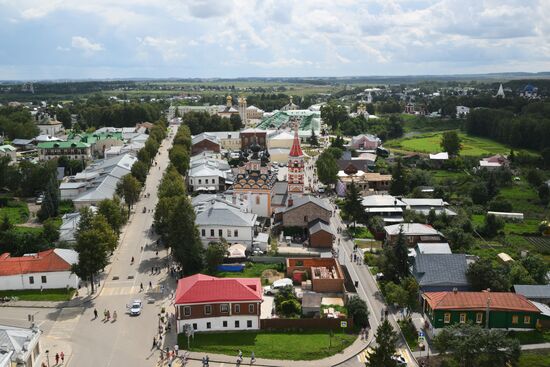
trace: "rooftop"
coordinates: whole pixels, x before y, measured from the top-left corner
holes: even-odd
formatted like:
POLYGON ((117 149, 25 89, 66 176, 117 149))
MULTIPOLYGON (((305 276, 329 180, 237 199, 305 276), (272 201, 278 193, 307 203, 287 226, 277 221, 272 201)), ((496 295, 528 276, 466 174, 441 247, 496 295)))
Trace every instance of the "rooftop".
POLYGON ((515 293, 523 295, 527 298, 546 299, 550 300, 550 285, 514 285, 514 289, 515 293))
POLYGON ((491 310, 530 312, 539 312, 538 308, 536 307, 522 295, 506 292, 426 292, 423 296, 433 310, 475 310, 486 311, 488 304, 491 310))
POLYGON ((383 227, 388 235, 397 235, 402 227, 403 235, 413 235, 411 236, 418 235, 440 235, 442 234, 431 226, 426 224, 416 223, 402 223, 400 224, 396 224, 383 227))
POLYGON ((78 260, 78 255, 75 250, 63 249, 51 249, 32 254, 26 254, 20 257, 11 257, 9 253, 0 254, 0 276, 14 275, 43 272, 70 271, 72 264, 75 264, 78 260))
POLYGON ((218 278, 211 276, 201 274, 197 274, 192 276, 179 279, 175 297, 175 304, 194 304, 218 302, 260 301, 262 301, 262 290, 261 283, 259 278, 218 278))
POLYGON ((448 286, 468 286, 468 281, 466 277, 466 273, 468 266, 465 254, 449 254, 445 253, 431 254, 424 254, 420 253, 415 257, 413 265, 413 274, 417 280, 420 286, 435 286, 439 285, 448 286))
POLYGON ((248 227, 254 226, 257 218, 256 214, 244 212, 237 206, 218 199, 214 199, 204 207, 198 207, 201 209, 197 214, 195 222, 200 226, 216 225, 248 227))

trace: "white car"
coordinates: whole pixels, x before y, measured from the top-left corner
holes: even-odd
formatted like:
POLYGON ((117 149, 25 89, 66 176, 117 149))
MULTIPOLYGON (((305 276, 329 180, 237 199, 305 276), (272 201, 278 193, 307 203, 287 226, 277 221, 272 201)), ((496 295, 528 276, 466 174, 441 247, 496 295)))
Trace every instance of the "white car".
POLYGON ((286 286, 292 286, 293 284, 292 280, 288 278, 285 278, 274 281, 272 285, 263 287, 263 291, 264 295, 273 295, 279 292, 280 289, 285 287, 286 286))
POLYGON ((391 359, 396 362, 397 366, 400 367, 406 367, 407 365, 407 363, 404 357, 398 354, 393 356, 392 355, 391 359))
POLYGON ((137 316, 141 314, 142 308, 142 301, 138 299, 137 299, 133 301, 129 308, 129 312, 131 316, 137 316))

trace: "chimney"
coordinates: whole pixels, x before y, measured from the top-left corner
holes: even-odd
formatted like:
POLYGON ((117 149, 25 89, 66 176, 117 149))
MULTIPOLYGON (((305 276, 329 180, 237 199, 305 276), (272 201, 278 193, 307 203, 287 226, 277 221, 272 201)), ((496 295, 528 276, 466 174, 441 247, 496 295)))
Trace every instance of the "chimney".
POLYGON ((287 205, 288 207, 292 207, 293 205, 293 199, 291 195, 288 199, 287 205))

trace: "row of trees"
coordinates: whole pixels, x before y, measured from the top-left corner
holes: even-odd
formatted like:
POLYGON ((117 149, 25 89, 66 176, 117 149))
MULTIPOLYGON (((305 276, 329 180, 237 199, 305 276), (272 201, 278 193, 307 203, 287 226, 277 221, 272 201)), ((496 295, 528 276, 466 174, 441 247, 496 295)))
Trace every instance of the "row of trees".
POLYGON ((229 118, 220 117, 219 115, 211 115, 206 112, 200 112, 192 111, 186 113, 182 118, 182 122, 189 127, 191 134, 194 135, 204 132, 227 131, 235 131, 241 129, 242 123, 240 116, 238 114, 234 114, 229 118))
POLYGON ((35 123, 33 118, 28 110, 21 107, 16 107, 4 106, 0 108, 0 130, 3 134, 5 136, 11 140, 16 138, 27 139, 34 138, 39 134, 39 130, 35 123))

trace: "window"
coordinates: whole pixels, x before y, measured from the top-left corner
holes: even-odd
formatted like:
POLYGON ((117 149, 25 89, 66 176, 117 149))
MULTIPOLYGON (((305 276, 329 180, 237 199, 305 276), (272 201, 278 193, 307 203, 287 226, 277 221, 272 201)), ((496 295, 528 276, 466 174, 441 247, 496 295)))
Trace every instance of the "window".
POLYGON ((223 237, 223 230, 221 229, 219 229, 218 234, 219 232, 219 237, 223 237))
POLYGON ((202 184, 202 180, 200 179, 198 179, 198 183, 201 184, 202 184))
POLYGON ((237 319, 235 322, 235 328, 239 328, 240 327, 240 323, 237 319))
POLYGON ((251 328, 252 326, 252 320, 247 320, 247 328, 251 328))
POLYGON ((512 318, 512 324, 518 324, 519 320, 519 316, 515 315, 513 315, 512 318))
POLYGON ((240 313, 240 306, 241 305, 237 304, 235 306, 235 313, 240 313))
POLYGON ((211 322, 207 322, 206 324, 206 328, 209 329, 211 329, 211 322))
POLYGON ((197 330, 197 324, 195 323, 193 323, 193 330, 197 330))
POLYGON ((234 237, 238 237, 239 236, 238 231, 236 228, 234 231, 234 237))
POLYGON ((461 313, 460 316, 460 323, 466 323, 467 319, 467 317, 466 313, 461 313))
POLYGON ((206 232, 205 229, 201 229, 201 236, 204 237, 206 236, 206 232))
POLYGON ((483 313, 477 313, 476 316, 476 323, 480 324, 481 322, 482 324, 483 318, 483 313))
POLYGON ((204 307, 204 311, 205 315, 210 315, 212 312, 212 306, 210 305, 205 305, 204 307))
POLYGON ((205 184, 208 184, 209 182, 209 180, 207 179, 205 179, 205 184))
POLYGON ((30 284, 34 284, 34 277, 33 276, 29 276, 29 282, 30 284))
POLYGON ((524 316, 524 324, 530 324, 531 320, 530 322, 530 316, 524 316))
POLYGON ((220 312, 224 313, 228 313, 229 311, 229 305, 227 304, 220 304, 220 312))
POLYGON ((249 303, 248 308, 249 313, 254 313, 255 306, 254 304, 250 304, 249 303))
POLYGON ((41 283, 47 283, 47 279, 46 276, 41 276, 41 283))
POLYGON ((225 329, 228 325, 227 321, 223 321, 222 324, 225 329))
POLYGON ((255 199, 256 205, 260 205, 260 197, 259 195, 255 197, 255 199))
POLYGON ((215 231, 216 230, 212 229, 210 231, 210 236, 213 237, 215 236, 215 231))
POLYGON ((190 316, 191 314, 191 307, 187 306, 185 306, 184 309, 184 316, 190 316))
POLYGON ((445 313, 444 316, 444 323, 450 323, 451 318, 451 314, 449 313, 445 313))
POLYGON ((227 237, 230 238, 231 236, 231 229, 227 229, 227 237))

